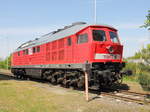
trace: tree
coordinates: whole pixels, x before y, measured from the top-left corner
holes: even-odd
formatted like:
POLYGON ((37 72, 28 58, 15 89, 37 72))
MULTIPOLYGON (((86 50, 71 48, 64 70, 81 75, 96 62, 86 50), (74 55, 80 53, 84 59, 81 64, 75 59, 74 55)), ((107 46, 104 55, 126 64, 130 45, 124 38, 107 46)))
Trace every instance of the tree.
POLYGON ((146 28, 150 28, 150 10, 148 10, 148 15, 146 17, 147 19, 145 21, 143 26, 142 27, 146 28))
POLYGON ((134 54, 136 55, 131 58, 135 59, 142 59, 148 64, 150 64, 150 44, 148 44, 146 48, 144 48, 140 51, 134 54))
POLYGON ((5 60, 0 61, 0 68, 4 69, 8 69, 6 68, 10 69, 11 63, 11 55, 7 57, 6 56, 5 60))

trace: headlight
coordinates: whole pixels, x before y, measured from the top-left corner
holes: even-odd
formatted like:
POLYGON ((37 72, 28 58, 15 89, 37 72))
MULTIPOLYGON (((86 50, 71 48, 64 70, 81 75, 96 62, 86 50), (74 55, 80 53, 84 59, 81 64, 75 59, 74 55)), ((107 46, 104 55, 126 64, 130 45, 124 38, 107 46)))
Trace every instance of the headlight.
POLYGON ((111 46, 107 46, 109 47, 106 47, 109 52, 109 53, 113 53, 114 52, 114 48, 111 46))

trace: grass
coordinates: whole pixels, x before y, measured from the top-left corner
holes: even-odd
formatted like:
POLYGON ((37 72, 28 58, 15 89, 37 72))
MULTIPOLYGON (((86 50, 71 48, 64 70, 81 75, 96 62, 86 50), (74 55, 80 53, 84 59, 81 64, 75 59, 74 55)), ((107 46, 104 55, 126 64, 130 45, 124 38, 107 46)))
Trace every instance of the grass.
POLYGON ((136 76, 124 76, 123 79, 124 81, 137 82, 138 82, 138 77, 136 76))
MULTIPOLYGON (((126 105, 110 100, 107 101, 105 98, 101 98, 93 100, 89 102, 85 102, 84 92, 67 89, 61 87, 55 86, 51 86, 46 83, 47 84, 31 81, 27 81, 11 80, 8 78, 4 78, 4 75, 0 80, 0 112, 128 112, 132 112, 136 110, 136 112, 148 112, 150 109, 148 106, 134 106, 126 105)), ((90 98, 91 98, 97 95, 90 94, 90 98)))
POLYGON ((18 83, 20 84, 18 85, 13 81, 12 80, 9 84, 5 82, 1 82, 0 85, 0 98, 1 96, 0 103, 0 110, 1 110, 8 112, 49 112, 49 110, 54 111, 52 112, 62 111, 63 108, 57 108, 57 105, 49 102, 54 102, 53 99, 54 94, 47 94, 49 93, 45 91, 44 92, 42 88, 34 87, 32 87, 32 84, 34 83, 29 82, 27 82, 31 84, 18 83))

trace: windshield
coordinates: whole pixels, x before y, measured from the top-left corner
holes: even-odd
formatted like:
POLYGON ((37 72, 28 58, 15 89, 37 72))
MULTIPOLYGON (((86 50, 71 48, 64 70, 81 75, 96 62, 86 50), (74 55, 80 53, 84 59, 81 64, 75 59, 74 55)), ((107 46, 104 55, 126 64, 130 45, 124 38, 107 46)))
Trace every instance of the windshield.
POLYGON ((106 41, 106 38, 105 31, 101 30, 93 30, 93 40, 96 41, 106 41))
POLYGON ((114 32, 109 32, 111 41, 115 43, 119 43, 119 40, 117 34, 114 32))

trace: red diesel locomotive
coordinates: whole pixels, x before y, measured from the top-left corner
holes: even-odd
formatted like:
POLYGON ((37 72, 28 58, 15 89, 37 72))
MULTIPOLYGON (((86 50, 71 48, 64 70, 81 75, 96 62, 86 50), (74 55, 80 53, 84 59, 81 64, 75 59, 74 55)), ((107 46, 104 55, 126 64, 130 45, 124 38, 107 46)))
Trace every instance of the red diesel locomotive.
POLYGON ((108 86, 119 81, 122 77, 121 71, 125 64, 122 59, 123 47, 121 44, 117 34, 117 30, 113 27, 108 25, 100 24, 101 25, 95 24, 87 24, 83 22, 77 22, 69 26, 65 26, 63 29, 59 29, 43 36, 40 38, 36 38, 35 40, 26 42, 16 49, 16 50, 12 55, 12 65, 11 70, 14 75, 18 78, 22 78, 29 77, 44 79, 49 80, 53 84, 61 84, 67 87, 71 86, 75 87, 84 88, 84 72, 85 68, 87 69, 88 64, 89 80, 89 87, 95 87, 99 88, 104 86, 108 86))

